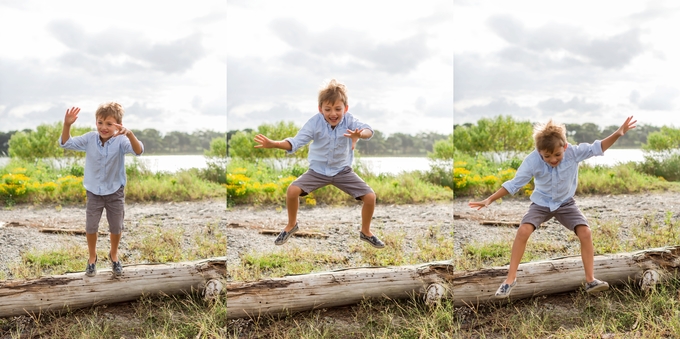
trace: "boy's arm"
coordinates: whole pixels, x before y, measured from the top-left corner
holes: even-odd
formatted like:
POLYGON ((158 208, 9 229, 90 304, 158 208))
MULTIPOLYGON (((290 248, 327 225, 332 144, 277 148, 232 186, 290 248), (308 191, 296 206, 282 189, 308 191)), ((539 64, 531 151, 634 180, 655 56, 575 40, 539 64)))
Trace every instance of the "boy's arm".
POLYGON ((71 126, 77 119, 80 108, 76 107, 72 107, 66 111, 62 132, 61 139, 61 145, 65 144, 70 138, 70 130, 71 126))
POLYGON ((477 208, 478 210, 484 207, 486 207, 496 200, 503 197, 509 193, 508 191, 505 187, 501 186, 501 188, 493 194, 486 199, 481 201, 473 201, 469 202, 469 207, 473 208, 477 208))
POLYGON ((282 149, 288 151, 292 151, 292 146, 290 142, 286 140, 274 141, 261 134, 257 134, 254 139, 258 144, 253 147, 258 148, 275 148, 282 149))
POLYGON ((621 126, 612 134, 601 141, 601 146, 603 152, 612 146, 618 139, 618 138, 622 136, 631 129, 636 128, 635 123, 636 125, 637 120, 631 121, 633 118, 633 116, 629 116, 621 126))

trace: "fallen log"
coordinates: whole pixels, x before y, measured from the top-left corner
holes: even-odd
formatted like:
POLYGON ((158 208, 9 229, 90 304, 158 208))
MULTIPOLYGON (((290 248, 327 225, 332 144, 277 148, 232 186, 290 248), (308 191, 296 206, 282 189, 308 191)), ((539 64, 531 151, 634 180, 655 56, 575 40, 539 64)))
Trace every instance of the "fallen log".
MULTIPOLYGON (((329 236, 325 234, 317 232, 299 231, 293 234, 293 236, 311 237, 324 238, 328 238, 329 236)), ((258 232, 261 234, 277 235, 282 232, 279 230, 263 229, 258 232)))
MULTIPOLYGON (((49 228, 41 228, 38 232, 44 233, 59 234, 80 235, 86 235, 86 231, 84 229, 80 230, 71 229, 49 228)), ((107 232, 98 232, 99 235, 106 236, 110 234, 107 232)))
MULTIPOLYGON (((643 288, 648 289, 661 280, 676 275, 680 264, 680 246, 675 246, 642 250, 634 252, 602 255, 594 256, 594 267, 595 277, 612 285, 617 285, 631 282, 644 283, 643 288)), ((512 290, 510 298, 515 299, 527 298, 542 295, 554 294, 572 291, 582 287, 585 283, 584 272, 580 256, 570 256, 520 264, 517 275, 517 284, 512 290)), ((452 288, 454 306, 475 305, 495 301, 494 293, 507 276, 508 266, 473 271, 455 272, 452 288)))
MULTIPOLYGON (((58 312, 99 305, 135 300, 144 295, 171 295, 194 291, 202 291, 208 281, 226 277, 226 257, 218 257, 198 261, 167 264, 149 264, 125 265, 123 275, 117 278, 113 276, 110 269, 100 269, 95 277, 86 277, 83 272, 70 273, 29 280, 8 280, 0 282, 0 317, 5 317, 32 314, 48 311, 58 312)), ((220 291, 211 291, 212 296, 220 291)))
POLYGON ((517 222, 499 221, 488 220, 480 222, 481 225, 490 226, 500 226, 519 227, 521 223, 517 222))
POLYGON ((414 294, 420 295, 426 293, 431 296, 427 303, 437 302, 433 299, 450 296, 446 287, 451 283, 453 278, 453 261, 442 261, 408 266, 347 268, 339 270, 302 275, 296 275, 250 282, 228 282, 226 286, 227 296, 227 318, 259 317, 263 315, 310 310, 355 304, 366 298, 407 298, 414 294))

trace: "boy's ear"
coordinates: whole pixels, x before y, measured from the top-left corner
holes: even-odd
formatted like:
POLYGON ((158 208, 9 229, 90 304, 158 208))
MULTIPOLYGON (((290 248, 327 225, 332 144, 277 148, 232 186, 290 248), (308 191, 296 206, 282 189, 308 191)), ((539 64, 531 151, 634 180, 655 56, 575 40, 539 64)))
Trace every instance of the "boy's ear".
POLYGON ((566 151, 568 144, 569 143, 565 143, 564 148, 565 152, 566 151))
POLYGON ((322 109, 321 106, 318 106, 319 113, 322 113, 322 109))
POLYGON ((345 114, 348 110, 349 106, 347 104, 345 108, 345 114))

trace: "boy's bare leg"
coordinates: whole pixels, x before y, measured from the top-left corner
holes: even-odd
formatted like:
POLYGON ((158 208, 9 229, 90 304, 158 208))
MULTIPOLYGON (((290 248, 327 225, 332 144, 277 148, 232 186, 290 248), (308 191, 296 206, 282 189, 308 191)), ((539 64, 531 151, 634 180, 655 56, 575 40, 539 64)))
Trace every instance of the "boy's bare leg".
POLYGON ((362 227, 361 232, 365 235, 369 237, 374 236, 370 230, 370 226, 375 208, 376 202, 376 197, 375 193, 369 193, 360 198, 363 202, 362 213, 362 227))
POLYGON ((95 263, 96 259, 96 248, 98 233, 94 233, 90 234, 86 233, 86 237, 88 248, 89 255, 88 264, 90 264, 95 263))
POLYGON ((301 188, 293 185, 289 185, 287 192, 286 199, 286 203, 288 215, 288 224, 284 231, 288 232, 293 229, 297 221, 297 215, 299 207, 299 197, 302 192, 301 188))
POLYGON ((122 231, 120 234, 116 234, 110 233, 111 251, 110 249, 111 260, 115 261, 119 261, 117 254, 118 249, 120 240, 122 236, 122 231))
POLYGON ((505 281, 506 284, 511 284, 515 281, 518 267, 520 263, 524 253, 527 242, 530 236, 534 230, 534 225, 526 223, 521 225, 518 229, 517 233, 512 246, 511 256, 509 268, 508 275, 505 281))
POLYGON ((581 248, 581 255, 586 278, 586 282, 592 282, 594 279, 594 247, 592 242, 592 238, 591 231, 589 227, 585 225, 577 225, 575 229, 576 234, 580 240, 581 248))

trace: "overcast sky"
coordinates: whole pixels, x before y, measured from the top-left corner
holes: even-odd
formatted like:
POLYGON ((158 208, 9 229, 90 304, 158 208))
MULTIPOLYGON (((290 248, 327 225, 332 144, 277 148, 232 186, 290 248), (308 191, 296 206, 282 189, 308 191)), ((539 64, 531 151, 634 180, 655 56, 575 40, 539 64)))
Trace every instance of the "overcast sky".
POLYGON ((106 101, 117 101, 127 109, 122 124, 133 129, 154 128, 162 132, 203 130, 226 131, 226 0, 213 0, 164 2, 160 1, 72 1, 0 0, 0 131, 20 130, 26 128, 34 129, 38 124, 62 121, 67 108, 75 105, 82 108, 77 125, 94 127, 94 112, 99 104, 106 101))
POLYGON ((680 104, 680 45, 676 36, 680 30, 680 3, 669 1, 477 1, 454 0, 454 116, 456 124, 476 121, 482 117, 492 117, 503 114, 534 122, 542 122, 552 118, 565 123, 593 122, 601 126, 621 125, 627 115, 634 115, 639 122, 658 126, 669 125, 680 126, 680 114, 676 111, 680 104))
POLYGON ((348 85, 349 111, 363 121, 386 134, 401 132, 411 134, 423 132, 451 133, 453 124, 453 6, 452 0, 434 1, 388 1, 384 0, 358 1, 245 1, 227 0, 228 47, 227 52, 227 121, 229 130, 254 129, 261 124, 282 121, 292 121, 301 126, 318 111, 317 94, 324 82, 334 78, 348 85))

